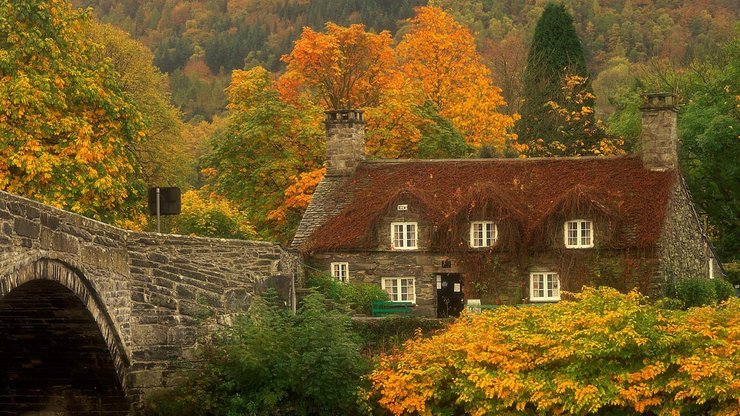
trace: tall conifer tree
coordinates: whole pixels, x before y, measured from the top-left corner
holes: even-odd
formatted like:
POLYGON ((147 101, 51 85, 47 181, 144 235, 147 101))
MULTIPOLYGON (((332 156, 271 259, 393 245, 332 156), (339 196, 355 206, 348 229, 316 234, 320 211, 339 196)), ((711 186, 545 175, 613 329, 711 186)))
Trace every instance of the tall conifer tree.
MULTIPOLYGON (((572 17, 561 4, 548 3, 537 23, 527 59, 527 66, 524 73, 524 101, 521 113, 521 119, 516 126, 520 143, 537 143, 541 138, 540 146, 529 145, 527 153, 534 156, 549 154, 549 152, 542 152, 542 148, 548 148, 550 144, 557 141, 571 149, 591 146, 573 146, 572 140, 580 140, 563 134, 562 117, 558 117, 558 109, 570 111, 579 111, 582 106, 593 108, 593 103, 583 49, 574 27, 572 17), (586 79, 581 84, 588 93, 585 102, 577 103, 573 100, 566 99, 567 94, 566 81, 569 76, 576 76, 586 79), (556 108, 550 103, 556 103, 556 108)), ((584 115, 589 123, 594 123, 593 112, 584 115)))

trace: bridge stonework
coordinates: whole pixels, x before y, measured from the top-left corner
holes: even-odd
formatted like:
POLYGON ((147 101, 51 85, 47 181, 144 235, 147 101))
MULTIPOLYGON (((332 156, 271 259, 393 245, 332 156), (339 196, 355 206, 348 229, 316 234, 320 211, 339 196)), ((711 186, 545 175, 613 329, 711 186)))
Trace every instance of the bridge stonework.
MULTIPOLYGON (((302 273, 297 256, 272 243, 179 236, 128 231, 0 191, 0 344, 14 337, 14 328, 2 324, 3 317, 18 314, 20 309, 3 309, 3 300, 33 282, 42 281, 74 294, 99 332, 125 396, 131 404, 130 412, 136 414, 148 393, 175 384, 179 362, 191 358, 199 338, 209 325, 248 308, 252 296, 277 283, 284 288, 302 273)), ((14 400, 12 388, 0 386, 0 415, 6 415, 2 411, 3 401, 14 400)), ((35 403, 33 410, 43 410, 44 403, 35 403)), ((59 398, 38 398, 58 404, 59 398)), ((49 327, 49 319, 35 319, 42 322, 49 327)), ((30 300, 15 301, 21 307, 30 300)), ((71 320, 67 324, 71 329, 76 323, 71 320)), ((10 371, 0 363, 0 371, 10 371)), ((24 326, 29 327, 31 320, 24 320, 24 326)), ((27 293, 44 293, 36 289, 27 293)), ((59 313, 51 311, 57 321, 59 313)))

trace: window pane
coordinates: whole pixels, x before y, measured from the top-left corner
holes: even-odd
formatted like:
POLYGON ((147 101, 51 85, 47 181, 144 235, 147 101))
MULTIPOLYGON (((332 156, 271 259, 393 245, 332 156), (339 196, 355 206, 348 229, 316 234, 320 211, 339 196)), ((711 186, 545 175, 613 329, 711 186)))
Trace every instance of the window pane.
POLYGON ((578 223, 573 221, 567 223, 567 245, 572 246, 578 245, 578 223))
POLYGON ((395 224, 394 227, 394 241, 393 243, 394 247, 404 247, 404 229, 403 224, 395 224))
POLYGON ((585 221, 581 222, 582 229, 581 230, 581 245, 585 245, 586 246, 591 245, 591 222, 589 221, 585 221))
POLYGON ((408 234, 407 243, 407 247, 415 247, 416 245, 416 235, 415 237, 416 229, 416 225, 414 224, 407 224, 407 236, 408 234))
POLYGON ((384 279, 385 285, 385 289, 389 296, 392 302, 393 301, 398 301, 397 283, 397 279, 384 279))

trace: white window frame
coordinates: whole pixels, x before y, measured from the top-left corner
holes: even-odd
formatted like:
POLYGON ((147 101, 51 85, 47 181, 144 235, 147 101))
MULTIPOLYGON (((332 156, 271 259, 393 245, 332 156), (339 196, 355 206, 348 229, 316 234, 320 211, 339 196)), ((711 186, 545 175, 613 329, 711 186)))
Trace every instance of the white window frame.
POLYGON ((566 221, 564 224, 564 243, 566 248, 590 248, 594 247, 594 229, 592 220, 578 219, 566 221), (576 235, 575 237, 570 235, 571 227, 574 223, 576 235), (576 240, 576 244, 571 243, 574 237, 576 240), (588 230, 588 235, 583 234, 588 230))
POLYGON ((332 277, 337 280, 344 283, 349 283, 349 262, 332 262, 330 266, 330 272, 332 277))
POLYGON ((470 226, 470 233, 469 244, 471 248, 478 248, 491 247, 495 245, 497 241, 497 224, 492 221, 471 221, 470 226), (481 234, 480 239, 476 237, 477 230, 475 230, 476 226, 481 226, 481 234), (476 240, 480 240, 480 244, 477 244, 476 240), (490 230, 490 237, 487 235, 490 230))
POLYGON ((558 273, 547 271, 530 272, 530 301, 534 302, 551 301, 560 301, 560 285, 558 273), (535 285, 535 280, 541 278, 542 280, 535 285), (548 286, 552 282, 556 283, 549 289, 548 286), (542 282, 542 288, 539 287, 542 282))
POLYGON ((414 250, 418 248, 418 222, 392 222, 390 227, 391 247, 395 250, 414 250), (397 227, 401 227, 401 238, 397 239, 397 227), (410 227, 413 227, 413 236, 411 236, 410 227))
POLYGON ((708 275, 709 279, 713 279, 715 278, 714 265, 714 259, 710 257, 709 259, 708 268, 708 275))
POLYGON ((381 288, 389 295, 392 302, 411 302, 416 305, 415 282, 415 277, 383 277, 381 281, 381 288), (405 293, 402 293, 402 281, 410 281, 410 290, 405 293), (405 299, 403 298, 405 294, 405 299))

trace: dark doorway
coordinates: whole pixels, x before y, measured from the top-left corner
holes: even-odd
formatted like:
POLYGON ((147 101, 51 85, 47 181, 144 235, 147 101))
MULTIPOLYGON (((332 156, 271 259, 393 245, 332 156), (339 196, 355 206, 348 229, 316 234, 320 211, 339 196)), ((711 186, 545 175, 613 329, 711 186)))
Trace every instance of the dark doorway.
POLYGON ((463 283, 462 276, 456 273, 441 273, 436 275, 437 287, 437 315, 439 318, 452 317, 456 317, 460 315, 464 307, 463 283))
POLYGON ((37 412, 44 414, 127 416, 130 407, 121 386, 107 346, 93 317, 78 298, 64 286, 52 281, 36 280, 17 287, 0 300, 0 388, 0 416, 9 416, 37 412))

